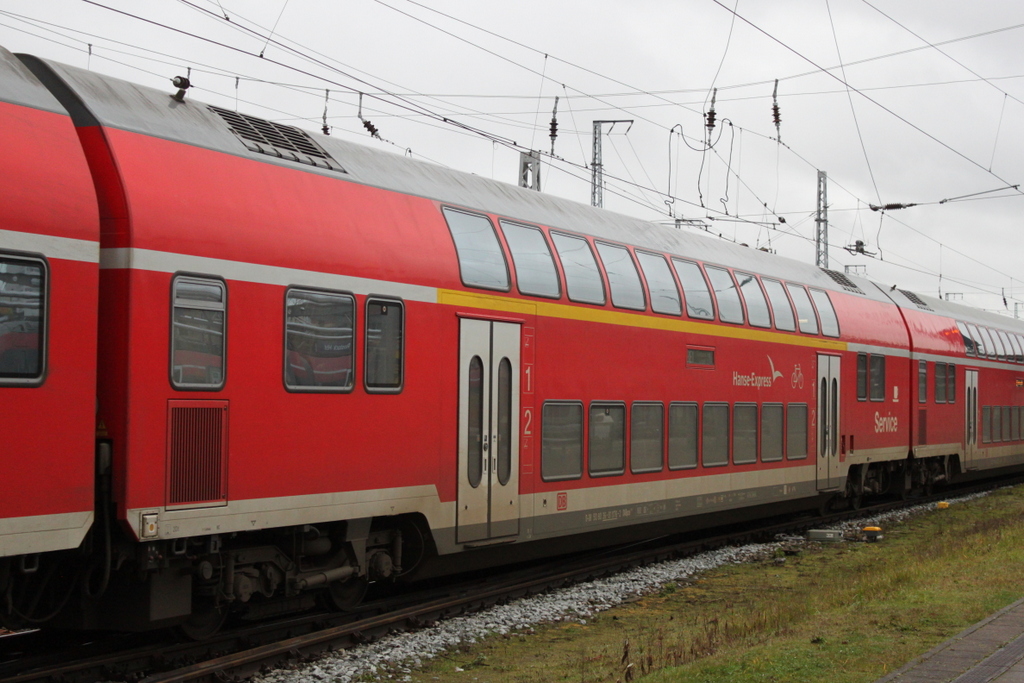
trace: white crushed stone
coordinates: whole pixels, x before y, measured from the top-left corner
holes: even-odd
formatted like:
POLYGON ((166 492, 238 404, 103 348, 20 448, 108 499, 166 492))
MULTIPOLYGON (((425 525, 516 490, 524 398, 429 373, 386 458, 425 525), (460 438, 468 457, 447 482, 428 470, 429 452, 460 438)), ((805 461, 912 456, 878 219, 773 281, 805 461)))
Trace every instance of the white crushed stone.
MULTIPOLYGON (((619 574, 520 599, 473 614, 444 620, 431 627, 393 635, 345 651, 326 653, 311 661, 296 663, 293 668, 279 669, 254 677, 254 683, 295 683, 317 681, 344 683, 365 679, 408 681, 412 671, 421 667, 423 662, 461 645, 472 644, 488 636, 531 632, 534 625, 563 621, 584 624, 595 614, 637 597, 661 590, 666 584, 686 579, 726 564, 737 564, 765 559, 780 547, 803 541, 803 537, 786 536, 772 542, 716 549, 693 556, 632 569, 619 574)), ((899 510, 847 521, 828 527, 852 533, 866 526, 884 526, 895 524, 935 508, 935 504, 922 504, 899 510)), ((987 495, 979 493, 947 499, 951 505, 987 495)))

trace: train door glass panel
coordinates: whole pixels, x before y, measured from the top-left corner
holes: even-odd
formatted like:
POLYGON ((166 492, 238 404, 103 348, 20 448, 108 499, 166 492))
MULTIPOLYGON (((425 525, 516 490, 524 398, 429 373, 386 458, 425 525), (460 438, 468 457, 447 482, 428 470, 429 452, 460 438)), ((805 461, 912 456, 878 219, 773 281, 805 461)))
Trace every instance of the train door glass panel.
POLYGON ((490 219, 484 215, 473 214, 445 207, 443 213, 454 242, 459 263, 462 283, 469 286, 505 291, 509 290, 509 277, 504 255, 490 219))
POLYGON ((651 299, 651 309, 658 313, 679 316, 682 311, 681 300, 673 277, 664 256, 637 251, 636 254, 648 286, 651 299))
POLYGON ((835 337, 839 337, 840 333, 839 323, 827 292, 822 290, 810 289, 810 294, 816 307, 821 323, 822 334, 826 336, 835 337))
POLYGON ((706 282, 698 264, 677 259, 671 259, 682 286, 688 316, 697 319, 714 320, 714 304, 706 282))
POLYGON ((818 401, 819 405, 818 430, 817 486, 819 490, 830 489, 838 486, 840 474, 840 461, 839 436, 841 427, 839 409, 840 385, 840 358, 836 356, 818 355, 818 401))
POLYGON ((886 388, 885 375, 885 356, 879 355, 870 355, 870 397, 871 401, 884 401, 886 388))
POLYGON ((522 294, 552 298, 559 298, 561 294, 561 287, 554 260, 545 237, 539 228, 512 223, 504 221, 499 221, 511 254, 515 270, 518 289, 522 294))
POLYGON ((663 405, 659 403, 634 403, 631 411, 630 434, 630 470, 634 473, 656 472, 663 470, 663 463, 664 441, 663 437, 664 413, 663 405))
POLYGON ((719 318, 723 322, 739 324, 744 323, 744 313, 736 285, 729 271, 721 268, 710 266, 705 266, 705 270, 711 283, 718 304, 719 318))
POLYGON ((593 252, 585 239, 552 231, 551 236, 563 268, 569 299, 576 302, 603 305, 605 301, 604 285, 593 252))
POLYGON ((223 281, 216 279, 179 276, 172 281, 173 301, 173 312, 171 350, 171 377, 174 388, 181 390, 216 390, 223 387, 225 379, 224 351, 225 347, 226 288, 223 281))
POLYGON ((612 302, 615 307, 636 310, 646 310, 646 303, 643 288, 635 266, 628 250, 623 247, 596 242, 597 249, 607 275, 611 294, 612 302))
POLYGON ((782 403, 766 403, 761 406, 761 428, 760 449, 762 462, 774 462, 781 461, 783 457, 784 433, 783 428, 784 408, 782 403))
POLYGON ((44 376, 46 353, 47 268, 44 260, 7 257, 0 257, 0 385, 23 385, 40 383, 44 376))
MULTIPOLYGON (((974 460, 977 454, 978 426, 977 379, 978 374, 976 370, 966 370, 964 383, 965 389, 965 432, 964 436, 965 448, 965 469, 974 469, 974 460)), ((947 387, 951 400, 955 395, 955 385, 951 381, 947 387)), ((955 382, 955 366, 950 366, 952 370, 947 376, 955 382)))
POLYGON ((519 324, 462 318, 460 322, 460 348, 458 462, 457 541, 463 543, 518 534, 519 508, 518 478, 519 402, 520 328, 519 324))
POLYGON ((286 292, 284 378, 285 385, 289 391, 351 391, 353 387, 353 348, 355 305, 353 296, 339 293, 291 288, 286 292))
POLYGON ((771 328, 771 318, 767 301, 756 277, 752 274, 735 271, 735 276, 739 284, 739 288, 745 304, 750 325, 757 327, 771 328))
POLYGON ((729 405, 725 403, 705 403, 703 408, 702 447, 702 463, 704 467, 723 466, 729 464, 729 405))
POLYGON ((923 360, 919 360, 918 385, 918 399, 919 403, 927 403, 927 361, 923 360))
POLYGON ((776 329, 783 331, 796 331, 796 326, 794 312, 789 299, 781 282, 765 278, 761 280, 768 295, 772 310, 776 329))
POLYGON ((368 298, 366 303, 365 348, 365 385, 368 392, 375 393, 399 393, 403 387, 404 364, 404 306, 400 301, 368 298))
POLYGON ((669 409, 669 444, 668 448, 669 468, 672 470, 696 468, 698 458, 698 406, 694 403, 671 403, 669 409))
POLYGON ((590 407, 589 424, 588 473, 593 477, 618 475, 624 473, 625 441, 625 406, 620 404, 592 403, 590 407))
POLYGON ((546 402, 543 407, 542 416, 542 442, 541 471, 543 481, 557 481, 581 478, 582 472, 583 429, 583 409, 580 403, 546 402))
POLYGON ((817 334, 819 329, 816 315, 805 288, 799 285, 787 283, 786 286, 796 308, 799 322, 799 327, 801 332, 807 334, 817 334))
POLYGON ((758 425, 757 404, 736 404, 734 408, 733 421, 733 464, 749 464, 757 462, 757 447, 758 425))
POLYGON ((957 326, 962 338, 965 347, 965 351, 968 356, 977 356, 977 344, 975 340, 972 336, 965 323, 958 321, 957 326))
POLYGON ((793 460, 806 459, 808 452, 808 404, 789 403, 787 408, 786 437, 786 454, 787 460, 793 460))

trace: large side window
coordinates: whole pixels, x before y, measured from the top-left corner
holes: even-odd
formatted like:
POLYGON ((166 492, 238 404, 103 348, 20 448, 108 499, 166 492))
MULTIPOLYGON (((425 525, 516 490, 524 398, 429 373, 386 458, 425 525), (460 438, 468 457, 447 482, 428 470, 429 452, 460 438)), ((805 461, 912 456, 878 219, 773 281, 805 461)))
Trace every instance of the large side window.
POLYGON ((789 403, 787 410, 786 443, 787 460, 805 459, 807 455, 808 419, 808 409, 807 404, 789 403))
POLYGON ((646 306, 644 291, 638 273, 628 250, 623 247, 596 242, 598 253, 604 265, 611 291, 612 302, 615 307, 638 310, 645 310, 646 306))
POLYGON ((559 298, 561 294, 560 282, 548 244, 541 230, 535 227, 500 221, 501 227, 510 250, 515 270, 518 289, 523 294, 553 298, 559 298))
POLYGON ((781 282, 765 278, 762 282, 768 294, 774 316, 775 324, 776 329, 784 331, 796 331, 794 312, 789 299, 781 282))
POLYGON ((822 290, 810 289, 810 293, 817 310, 821 324, 821 330, 823 335, 833 337, 839 337, 840 333, 839 323, 827 292, 822 290))
POLYGON ((742 306, 736 286, 730 273, 724 269, 705 265, 705 270, 714 290, 719 310, 720 321, 737 324, 742 324, 745 320, 742 306))
POLYGON ((173 301, 171 355, 171 380, 175 389, 190 390, 215 390, 223 387, 225 379, 226 285, 219 279, 185 276, 177 276, 172 283, 173 301))
POLYGON ((807 290, 803 286, 787 283, 787 288, 796 308, 799 322, 799 328, 802 333, 811 334, 817 334, 819 329, 817 320, 814 309, 807 294, 807 290))
POLYGON ((669 444, 668 448, 669 468, 673 470, 695 468, 698 460, 698 406, 694 403, 671 403, 669 410, 669 444))
POLYGON ((780 403, 765 403, 761 409, 761 432, 760 445, 762 462, 772 462, 781 461, 783 457, 784 435, 783 421, 784 415, 784 406, 780 403))
POLYGON ((590 408, 589 427, 588 471, 591 476, 608 476, 624 473, 625 431, 625 406, 621 404, 593 403, 590 408))
POLYGON ((632 407, 630 429, 630 468, 633 473, 652 472, 661 471, 663 467, 664 440, 663 439, 664 409, 662 403, 634 403, 632 407))
POLYGON ((555 481, 581 478, 582 472, 583 430, 583 406, 578 403, 548 402, 543 405, 542 422, 541 473, 544 481, 555 481))
POLYGON ((729 405, 725 403, 705 403, 703 408, 702 447, 702 462, 705 467, 721 466, 729 464, 729 405))
POLYGON ((739 284, 740 291, 745 304, 750 325, 757 327, 771 328, 771 319, 767 301, 756 277, 752 274, 735 271, 735 276, 739 284))
POLYGON ((674 259, 672 261, 683 289, 687 313, 690 318, 714 320, 714 306, 709 289, 698 265, 692 262, 674 259))
POLYGON ((679 316, 682 310, 680 296, 668 265, 663 256, 637 251, 636 254, 647 283, 650 294, 652 310, 658 313, 679 316))
POLYGON ((404 305, 396 300, 368 298, 366 306, 365 375, 365 383, 368 391, 394 393, 400 391, 403 385, 404 335, 404 305))
POLYGON ((757 462, 758 410, 756 404, 738 403, 734 406, 733 421, 733 464, 748 464, 757 462))
POLYGON ((291 288, 286 292, 285 319, 285 331, 284 381, 288 389, 299 391, 349 391, 353 385, 354 298, 348 294, 291 288))
POLYGON ((885 379, 885 356, 879 355, 870 355, 870 399, 873 401, 884 401, 886 388, 885 379))
POLYGON ((509 290, 509 277, 504 255, 490 219, 485 216, 452 209, 447 207, 442 210, 454 241, 458 257, 462 282, 468 286, 505 291, 509 290))
POLYGON ((583 238, 552 232, 551 236, 564 271, 569 299, 577 302, 603 305, 605 301, 604 285, 593 253, 587 241, 583 238))
POLYGON ((0 385, 37 384, 44 376, 46 360, 46 321, 47 271, 46 264, 42 259, 19 258, 1 256, 0 261, 0 385))

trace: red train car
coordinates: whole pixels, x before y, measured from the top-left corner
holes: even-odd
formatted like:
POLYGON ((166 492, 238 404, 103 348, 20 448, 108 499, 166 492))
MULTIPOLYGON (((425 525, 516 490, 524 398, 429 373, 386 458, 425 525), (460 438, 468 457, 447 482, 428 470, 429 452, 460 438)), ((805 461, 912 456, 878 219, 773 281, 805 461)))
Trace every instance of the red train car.
POLYGON ((16 576, 19 587, 30 593, 44 583, 54 564, 40 564, 40 554, 78 548, 89 531, 94 512, 95 391, 99 252, 99 225, 92 179, 71 118, 50 92, 10 53, 0 48, 0 140, 5 152, 0 162, 4 201, 0 201, 0 413, 4 427, 0 452, 0 587, 16 576))
POLYGON ((100 478, 102 518, 93 535, 113 542, 83 546, 84 560, 112 568, 106 580, 72 599, 62 618, 79 625, 132 628, 181 623, 195 636, 211 631, 232 610, 255 616, 303 606, 319 595, 342 607, 359 599, 368 582, 435 574, 819 505, 858 504, 863 496, 906 493, 955 478, 1024 464, 1018 393, 1024 326, 1010 320, 766 254, 366 148, 26 55, 22 60, 71 114, 92 175, 102 225, 100 286, 99 319, 98 408, 112 462, 100 478))

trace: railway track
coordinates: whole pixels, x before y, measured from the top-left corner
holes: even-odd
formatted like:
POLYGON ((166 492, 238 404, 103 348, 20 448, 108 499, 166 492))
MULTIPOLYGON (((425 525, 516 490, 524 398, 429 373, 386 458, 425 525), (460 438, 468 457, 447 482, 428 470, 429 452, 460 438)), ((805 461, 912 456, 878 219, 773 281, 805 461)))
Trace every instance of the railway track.
POLYGON ((0 683, 82 683, 100 680, 127 681, 135 683, 173 683, 242 680, 260 671, 331 650, 343 649, 393 633, 420 628, 443 619, 480 610, 499 603, 611 574, 642 565, 678 558, 725 546, 774 539, 778 534, 799 534, 811 528, 967 494, 1024 483, 1024 476, 1012 480, 950 488, 940 494, 884 502, 857 510, 783 520, 746 528, 726 528, 599 551, 498 575, 488 579, 474 579, 369 602, 356 614, 315 613, 235 629, 203 643, 177 643, 170 637, 145 634, 114 638, 122 647, 113 647, 110 639, 89 643, 81 643, 44 655, 12 655, 23 637, 28 651, 32 634, 0 639, 0 683))

